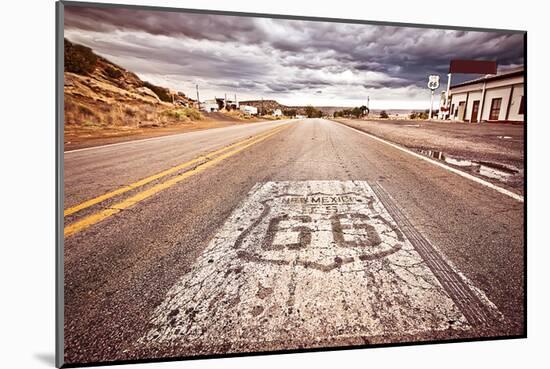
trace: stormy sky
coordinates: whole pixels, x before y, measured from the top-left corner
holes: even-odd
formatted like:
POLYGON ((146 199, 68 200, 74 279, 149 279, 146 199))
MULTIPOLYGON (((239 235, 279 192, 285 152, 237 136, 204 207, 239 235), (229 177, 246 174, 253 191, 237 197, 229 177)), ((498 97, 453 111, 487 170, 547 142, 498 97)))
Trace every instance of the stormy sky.
MULTIPOLYGON (((366 104, 366 98, 370 95, 370 107, 376 109, 423 109, 429 107, 429 91, 426 86, 428 74, 440 74, 442 83, 439 91, 444 87, 450 59, 482 59, 497 60, 500 70, 523 65, 523 35, 511 33, 479 32, 356 24, 305 21, 167 12, 145 10, 65 6, 65 37, 71 41, 89 46, 97 53, 153 83, 181 91, 195 98, 195 85, 199 84, 201 99, 237 95, 238 99, 275 99, 286 105, 357 106, 366 104)), ((457 76, 457 81, 479 76, 457 76)))

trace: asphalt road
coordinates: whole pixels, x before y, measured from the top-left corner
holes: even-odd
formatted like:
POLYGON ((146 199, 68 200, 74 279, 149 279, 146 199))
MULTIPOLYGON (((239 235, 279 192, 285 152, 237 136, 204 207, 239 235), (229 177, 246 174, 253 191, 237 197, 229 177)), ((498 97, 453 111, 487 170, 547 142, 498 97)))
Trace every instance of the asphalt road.
POLYGON ((234 142, 255 135, 282 124, 280 120, 271 122, 258 123, 220 128, 125 142, 103 146, 74 150, 65 152, 64 164, 65 196, 65 208, 102 194, 115 188, 129 184, 147 176, 153 174, 234 142))
POLYGON ((257 351, 483 337, 524 335, 524 203, 332 121, 319 119, 281 121, 205 131, 65 153, 65 209, 121 188, 125 190, 64 217, 66 226, 77 224, 65 238, 65 362, 74 363, 257 351), (135 186, 127 186, 178 165, 178 169, 135 186))

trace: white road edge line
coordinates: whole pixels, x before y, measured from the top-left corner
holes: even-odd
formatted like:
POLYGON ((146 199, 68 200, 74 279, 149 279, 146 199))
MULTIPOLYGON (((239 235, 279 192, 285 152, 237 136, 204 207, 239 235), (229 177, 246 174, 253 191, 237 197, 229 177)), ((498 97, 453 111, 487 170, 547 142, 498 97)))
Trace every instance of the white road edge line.
MULTIPOLYGON (((88 147, 79 149, 64 151, 64 154, 68 154, 73 153, 85 151, 110 147, 142 142, 156 140, 171 138, 191 133, 196 132, 202 132, 214 129, 221 129, 229 127, 221 127, 217 128, 212 128, 210 129, 193 131, 170 135, 161 136, 142 139, 136 140, 132 140, 104 145, 88 147)), ((273 123, 275 122, 283 124, 291 123, 295 119, 289 119, 280 122, 274 121, 258 122, 261 124, 268 125, 268 123, 273 123)), ((229 128, 237 127, 233 126, 229 128)))
POLYGON ((373 135, 342 123, 337 122, 330 120, 332 122, 350 129, 354 131, 386 144, 416 157, 454 173, 487 187, 512 198, 520 202, 524 203, 524 196, 520 195, 477 177, 429 158, 398 145, 373 135))

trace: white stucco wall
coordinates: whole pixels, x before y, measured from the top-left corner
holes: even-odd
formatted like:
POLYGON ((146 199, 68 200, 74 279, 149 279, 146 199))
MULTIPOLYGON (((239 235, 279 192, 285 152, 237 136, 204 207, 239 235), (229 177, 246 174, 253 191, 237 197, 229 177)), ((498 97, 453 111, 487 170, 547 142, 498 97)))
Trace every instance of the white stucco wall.
POLYGON ((451 113, 451 120, 457 121, 461 121, 462 118, 459 113, 455 118, 455 113, 456 109, 458 109, 460 103, 466 101, 466 97, 467 93, 465 92, 463 93, 455 93, 452 95, 451 106, 452 108, 454 104, 454 109, 451 113))
MULTIPOLYGON (((500 121, 508 120, 509 121, 524 121, 524 114, 519 114, 519 109, 524 86, 523 87, 524 76, 518 76, 494 81, 488 81, 485 86, 485 97, 483 102, 482 99, 483 82, 457 87, 451 89, 451 104, 454 104, 455 111, 461 102, 467 101, 466 112, 464 119, 466 121, 471 121, 471 116, 474 101, 479 100, 482 111, 481 121, 486 121, 489 119, 492 100, 495 98, 502 98, 498 119, 500 121), (508 118, 506 116, 508 109, 508 118)), ((450 120, 462 121, 463 117, 459 114, 455 119, 453 110, 450 120)))
POLYGON ((520 103, 524 93, 524 87, 522 83, 521 85, 517 86, 514 87, 511 104, 508 119, 514 121, 523 121, 524 119, 524 114, 519 114, 520 103))
POLYGON ((465 121, 470 121, 472 120, 472 116, 473 106, 474 101, 480 101, 480 109, 481 107, 481 101, 482 93, 481 91, 477 91, 475 92, 471 92, 469 93, 467 105, 466 110, 466 114, 465 121))
POLYGON ((508 86, 499 88, 486 91, 485 104, 483 110, 482 120, 489 120, 491 108, 492 100, 496 98, 502 98, 502 100, 499 113, 498 120, 506 120, 506 112, 509 101, 511 90, 511 86, 508 86))

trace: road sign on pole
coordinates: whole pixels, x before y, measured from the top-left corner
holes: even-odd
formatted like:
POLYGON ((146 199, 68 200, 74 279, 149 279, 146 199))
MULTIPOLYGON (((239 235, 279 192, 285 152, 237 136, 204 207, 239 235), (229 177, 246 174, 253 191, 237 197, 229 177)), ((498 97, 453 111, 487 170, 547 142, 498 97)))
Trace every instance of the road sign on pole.
POLYGON ((439 87, 440 83, 440 76, 438 75, 429 75, 428 82, 428 88, 432 90, 433 91, 437 89, 439 87))
POLYGON ((434 94, 435 90, 439 87, 440 83, 440 76, 438 75, 429 75, 428 82, 428 87, 431 91, 431 101, 430 106, 429 115, 428 119, 431 120, 432 119, 433 109, 433 104, 434 94))

